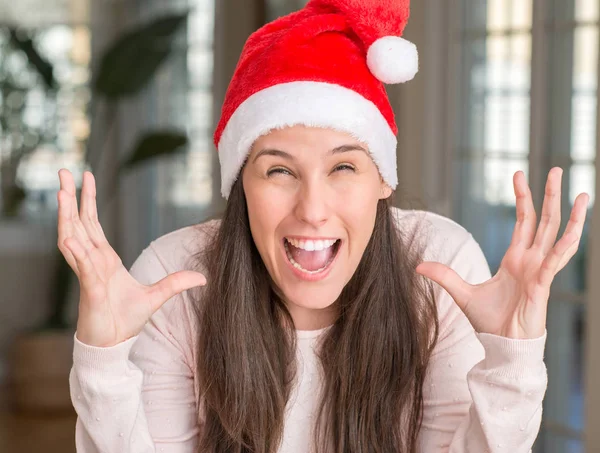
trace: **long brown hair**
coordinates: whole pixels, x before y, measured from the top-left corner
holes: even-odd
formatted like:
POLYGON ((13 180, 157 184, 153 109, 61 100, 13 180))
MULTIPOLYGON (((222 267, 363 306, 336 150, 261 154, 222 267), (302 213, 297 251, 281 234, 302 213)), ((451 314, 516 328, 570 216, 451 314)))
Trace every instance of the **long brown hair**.
MULTIPOLYGON (((381 200, 378 205, 374 230, 356 271, 336 302, 339 314, 334 324, 321 338, 319 351, 322 379, 322 392, 313 441, 316 452, 390 452, 414 453, 422 420, 422 388, 430 355, 438 335, 437 312, 432 289, 414 270, 423 254, 415 231, 408 232, 398 228, 388 200, 381 200)), ((240 177, 232 189, 224 216, 210 243, 198 257, 199 263, 208 275, 208 285, 199 291, 197 309, 199 332, 197 369, 203 407, 203 425, 199 452, 276 453, 282 438, 285 408, 295 379, 296 338, 293 321, 285 305, 273 289, 269 275, 251 236, 246 201, 240 177)))

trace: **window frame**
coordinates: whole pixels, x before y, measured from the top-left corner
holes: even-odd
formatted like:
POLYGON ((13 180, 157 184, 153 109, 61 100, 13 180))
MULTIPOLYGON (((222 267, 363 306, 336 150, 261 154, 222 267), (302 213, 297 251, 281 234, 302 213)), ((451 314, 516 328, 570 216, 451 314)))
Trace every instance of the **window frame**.
MULTIPOLYGON (((423 2, 413 2, 412 9, 423 8, 425 16, 425 30, 421 50, 425 56, 424 65, 429 64, 424 69, 430 73, 420 76, 425 78, 425 93, 436 93, 436 96, 425 96, 425 108, 422 122, 424 130, 437 130, 441 132, 436 139, 431 133, 423 143, 423 179, 428 207, 450 217, 459 202, 454 175, 455 149, 456 138, 465 117, 464 102, 465 84, 462 75, 462 43, 457 37, 462 31, 462 10, 463 0, 452 0, 442 3, 431 0, 423 2), (443 121, 439 120, 442 111, 443 121)), ((552 0, 533 0, 532 37, 529 178, 536 206, 541 206, 548 162, 547 144, 549 99, 546 95, 550 81, 548 75, 548 59, 549 45, 544 27, 552 4, 552 0)), ((571 301, 584 304, 586 308, 586 335, 584 380, 586 409, 583 439, 585 451, 592 451, 600 445, 600 431, 591 428, 600 425, 600 387, 593 384, 600 381, 600 332, 592 327, 600 324, 600 305, 589 302, 600 300, 600 280, 591 276, 600 275, 600 241, 591 241, 587 268, 588 286, 583 302, 578 296, 571 301)), ((599 94, 596 136, 596 194, 600 194, 600 98, 599 94)), ((600 237, 600 206, 593 210, 589 233, 591 237, 600 237)), ((414 130, 403 128, 401 120, 400 128, 404 133, 415 134, 414 130)), ((552 425, 546 427, 559 434, 552 425)), ((598 74, 600 88, 600 68, 598 74)))

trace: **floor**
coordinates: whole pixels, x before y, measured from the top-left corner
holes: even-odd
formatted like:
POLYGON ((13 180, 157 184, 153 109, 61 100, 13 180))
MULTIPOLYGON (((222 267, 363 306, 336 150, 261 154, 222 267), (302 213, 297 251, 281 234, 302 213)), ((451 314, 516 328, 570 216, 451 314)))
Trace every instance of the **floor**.
POLYGON ((13 414, 4 411, 0 416, 0 453, 75 453, 74 437, 76 416, 72 413, 57 415, 48 415, 40 416, 13 414))

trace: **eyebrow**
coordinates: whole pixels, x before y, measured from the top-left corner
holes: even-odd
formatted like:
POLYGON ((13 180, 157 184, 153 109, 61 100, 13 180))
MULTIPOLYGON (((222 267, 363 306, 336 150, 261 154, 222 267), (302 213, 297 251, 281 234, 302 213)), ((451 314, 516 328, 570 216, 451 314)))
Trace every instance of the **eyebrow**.
MULTIPOLYGON (((294 157, 290 154, 284 151, 276 149, 268 148, 260 151, 253 159, 253 163, 257 161, 259 157, 267 155, 281 157, 288 160, 294 160, 294 157)), ((329 154, 333 155, 347 152, 356 151, 361 151, 368 155, 369 154, 367 150, 361 146, 356 144, 348 144, 339 146, 330 150, 329 154)))

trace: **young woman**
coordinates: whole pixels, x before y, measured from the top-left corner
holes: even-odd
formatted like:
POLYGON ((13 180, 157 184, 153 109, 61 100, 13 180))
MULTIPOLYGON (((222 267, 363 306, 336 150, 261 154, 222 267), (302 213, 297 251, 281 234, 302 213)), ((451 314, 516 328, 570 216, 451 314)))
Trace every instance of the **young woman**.
POLYGON ((73 404, 78 414, 76 442, 79 453, 330 452, 529 452, 538 432, 547 377, 543 360, 547 303, 552 279, 576 252, 586 214, 587 195, 578 196, 564 235, 556 242, 560 221, 561 169, 550 171, 539 227, 524 173, 514 175, 517 215, 513 239, 497 274, 492 278, 480 249, 470 234, 450 220, 428 213, 391 209, 389 200, 396 185, 396 124, 382 83, 399 83, 414 77, 417 67, 415 46, 399 37, 408 19, 408 0, 311 0, 303 10, 268 24, 249 38, 230 86, 215 137, 222 168, 222 191, 228 202, 223 219, 174 231, 150 243, 128 272, 106 240, 96 216, 94 176, 85 173, 79 210, 71 173, 60 170, 58 246, 80 280, 81 293, 71 383, 73 404))

